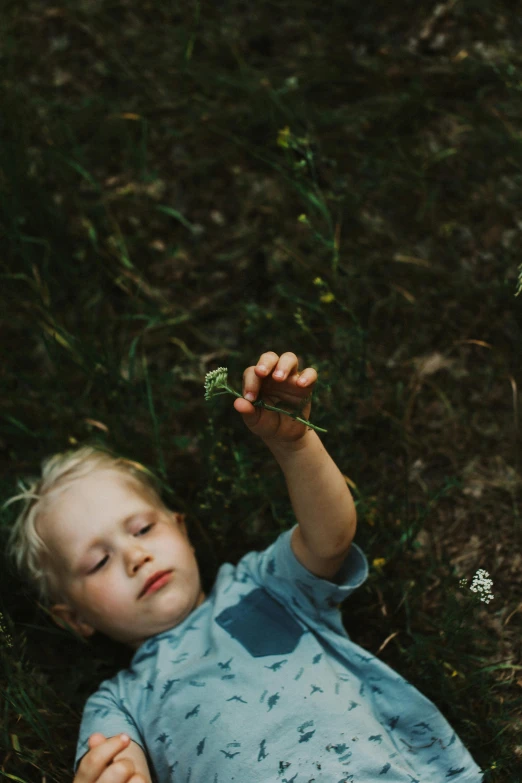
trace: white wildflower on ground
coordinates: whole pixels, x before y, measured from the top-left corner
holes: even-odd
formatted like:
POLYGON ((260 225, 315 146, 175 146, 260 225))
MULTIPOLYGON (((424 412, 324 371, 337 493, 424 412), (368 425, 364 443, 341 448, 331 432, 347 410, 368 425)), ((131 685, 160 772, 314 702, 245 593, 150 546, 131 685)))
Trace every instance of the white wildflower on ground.
MULTIPOLYGON (((487 604, 495 597, 490 591, 493 585, 493 581, 489 577, 489 573, 483 569, 479 569, 474 575, 470 589, 473 593, 478 593, 481 601, 487 604)), ((459 583, 462 588, 467 584, 467 579, 463 578, 459 583)))

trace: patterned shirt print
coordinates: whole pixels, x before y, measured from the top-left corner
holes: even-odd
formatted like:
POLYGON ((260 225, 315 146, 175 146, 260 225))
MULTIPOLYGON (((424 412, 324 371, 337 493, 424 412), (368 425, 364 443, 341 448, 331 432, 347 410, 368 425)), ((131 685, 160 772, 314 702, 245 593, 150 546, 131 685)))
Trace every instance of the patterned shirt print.
POLYGON ((88 748, 88 735, 98 731, 109 737, 124 731, 145 751, 151 773, 158 783, 377 783, 482 783, 483 774, 437 707, 381 660, 351 641, 343 625, 339 604, 366 581, 369 567, 363 551, 353 543, 334 583, 311 574, 294 556, 290 541, 294 528, 281 534, 266 550, 249 552, 236 565, 222 564, 210 596, 179 625, 147 640, 136 652, 129 667, 103 683, 85 704, 76 754, 74 771, 88 748))

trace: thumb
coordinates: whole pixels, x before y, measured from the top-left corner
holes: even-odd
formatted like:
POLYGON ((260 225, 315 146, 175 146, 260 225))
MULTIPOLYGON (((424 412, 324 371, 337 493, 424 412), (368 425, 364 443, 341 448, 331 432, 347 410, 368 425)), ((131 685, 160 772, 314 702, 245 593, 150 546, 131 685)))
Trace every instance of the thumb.
POLYGON ((252 405, 249 401, 243 398, 236 398, 234 401, 234 407, 242 416, 245 423, 248 427, 254 426, 257 422, 259 418, 259 410, 252 405))

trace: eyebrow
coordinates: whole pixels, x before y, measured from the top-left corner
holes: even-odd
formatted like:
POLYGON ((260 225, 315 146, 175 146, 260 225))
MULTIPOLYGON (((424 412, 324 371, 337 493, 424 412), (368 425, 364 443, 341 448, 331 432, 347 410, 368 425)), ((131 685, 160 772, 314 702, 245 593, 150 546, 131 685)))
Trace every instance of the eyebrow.
MULTIPOLYGON (((88 543, 88 544, 76 560, 75 565, 75 570, 79 570, 82 566, 83 559, 90 551, 101 543, 102 539, 99 537, 88 543)), ((150 514, 150 511, 146 510, 138 512, 134 512, 118 522, 118 526, 124 527, 131 523, 135 519, 150 514)))

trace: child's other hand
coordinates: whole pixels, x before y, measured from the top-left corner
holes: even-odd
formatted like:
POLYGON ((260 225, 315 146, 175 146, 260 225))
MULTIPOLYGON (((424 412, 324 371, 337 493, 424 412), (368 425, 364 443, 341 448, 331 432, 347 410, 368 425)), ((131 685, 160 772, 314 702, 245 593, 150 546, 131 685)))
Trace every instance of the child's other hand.
MULTIPOLYGON (((314 368, 307 368, 301 372, 298 371, 299 360, 293 352, 286 352, 280 356, 269 350, 261 355, 256 365, 248 367, 243 373, 243 395, 250 393, 254 394, 255 400, 261 398, 268 404, 288 410, 301 408, 305 399, 309 397, 301 411, 300 417, 309 420, 311 408, 311 395, 318 374, 314 368), (280 378, 274 374, 278 371, 282 371, 284 375, 280 378), (266 367, 265 373, 260 368, 261 364, 266 367)), ((300 440, 307 431, 306 425, 296 421, 286 415, 254 406, 244 398, 235 398, 234 407, 241 414, 246 425, 252 432, 266 441, 290 443, 300 440)))
POLYGON ((129 746, 131 740, 125 735, 119 735, 106 739, 102 733, 95 733, 90 736, 88 742, 90 749, 83 757, 80 763, 73 783, 144 783, 144 777, 135 771, 133 760, 127 758, 112 763, 115 756, 129 746))

